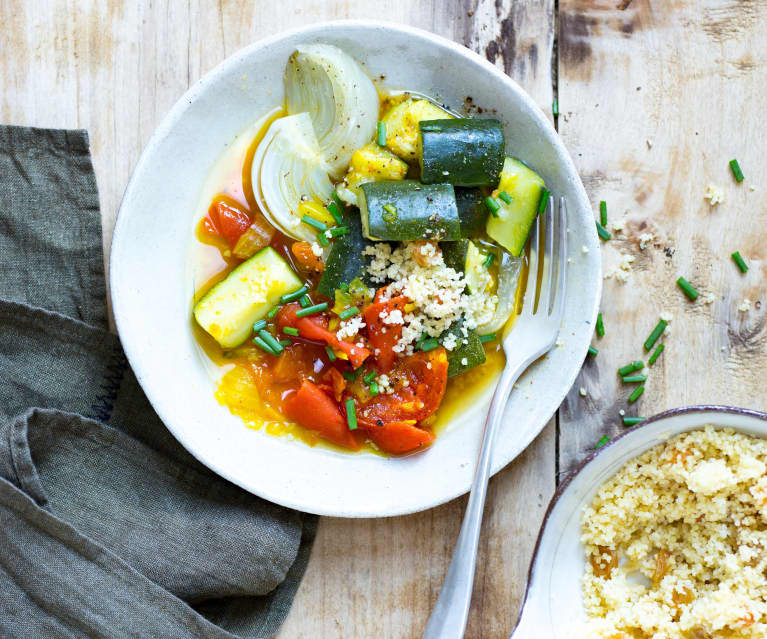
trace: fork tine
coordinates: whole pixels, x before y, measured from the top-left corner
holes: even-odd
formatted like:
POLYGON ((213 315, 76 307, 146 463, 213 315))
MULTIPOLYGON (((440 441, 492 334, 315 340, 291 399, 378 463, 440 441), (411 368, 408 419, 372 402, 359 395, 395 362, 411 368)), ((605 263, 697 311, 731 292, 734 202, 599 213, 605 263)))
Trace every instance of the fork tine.
POLYGON ((554 255, 554 202, 553 197, 549 197, 545 213, 544 243, 543 264, 540 293, 537 312, 547 316, 551 306, 551 298, 554 281, 555 266, 554 255))
POLYGON ((556 288, 552 302, 552 317, 556 320, 558 324, 562 321, 566 291, 567 251, 567 212, 566 201, 564 197, 560 197, 558 216, 559 235, 558 242, 558 270, 556 288))
POLYGON ((537 283, 539 244, 539 238, 540 216, 536 216, 531 232, 530 243, 530 251, 528 267, 528 273, 523 306, 521 313, 523 315, 533 315, 535 303, 537 283))

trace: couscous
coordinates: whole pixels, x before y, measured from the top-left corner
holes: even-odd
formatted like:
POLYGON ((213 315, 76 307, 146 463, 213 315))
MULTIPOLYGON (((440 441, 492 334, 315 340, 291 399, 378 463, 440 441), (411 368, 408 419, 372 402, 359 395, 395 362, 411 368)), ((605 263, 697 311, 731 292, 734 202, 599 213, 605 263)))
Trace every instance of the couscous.
POLYGON ((587 555, 583 587, 585 609, 590 618, 580 635, 592 639, 662 639, 767 638, 767 441, 708 426, 674 437, 634 459, 602 486, 591 504, 585 510, 582 522, 582 538, 587 555))

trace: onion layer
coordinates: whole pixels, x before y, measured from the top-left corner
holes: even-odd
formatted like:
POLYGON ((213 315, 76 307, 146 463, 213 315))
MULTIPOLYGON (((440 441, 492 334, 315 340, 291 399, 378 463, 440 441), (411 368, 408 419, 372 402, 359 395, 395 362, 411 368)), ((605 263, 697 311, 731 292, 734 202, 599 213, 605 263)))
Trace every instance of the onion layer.
POLYGON ((328 166, 330 174, 338 180, 342 177, 354 151, 361 147, 373 137, 378 119, 379 102, 377 89, 357 61, 337 47, 326 44, 300 45, 290 58, 284 76, 286 103, 289 114, 307 112, 310 116, 320 147, 320 151, 328 166))
POLYGON ((477 334, 484 335, 494 333, 502 330, 515 308, 516 294, 523 257, 514 257, 505 251, 501 251, 501 260, 499 266, 497 291, 498 304, 492 318, 486 323, 477 327, 477 334))
POLYGON ((321 155, 310 117, 306 112, 278 119, 271 125, 257 149, 253 159, 252 180, 256 202, 267 219, 278 229, 292 238, 311 242, 316 239, 316 231, 302 222, 299 207, 303 201, 317 200, 324 203, 330 200, 333 186, 328 176, 328 169, 321 155))

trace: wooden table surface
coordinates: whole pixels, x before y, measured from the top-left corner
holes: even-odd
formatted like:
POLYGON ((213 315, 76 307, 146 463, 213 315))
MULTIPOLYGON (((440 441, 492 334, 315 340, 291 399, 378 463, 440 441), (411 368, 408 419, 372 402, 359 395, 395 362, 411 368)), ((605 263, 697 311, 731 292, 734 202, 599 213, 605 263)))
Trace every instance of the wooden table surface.
MULTIPOLYGON (((258 0, 0 0, 0 119, 3 123, 88 129, 100 191, 107 250, 121 194, 142 149, 156 125, 187 87, 231 53, 260 38, 299 25, 340 17, 383 19, 415 25, 450 38, 479 52, 520 82, 550 118, 552 98, 557 95, 561 112, 557 127, 579 170, 594 207, 606 199, 611 223, 624 219, 624 229, 602 246, 607 274, 627 255, 635 258, 624 282, 606 278, 602 307, 607 335, 594 343, 601 352, 588 362, 556 417, 527 451, 491 481, 467 638, 506 638, 514 625, 538 525, 558 479, 591 450, 601 435, 621 431, 619 409, 642 416, 684 404, 718 402, 767 409, 767 374, 764 271, 767 234, 767 181, 765 108, 767 104, 767 6, 765 0, 361 0, 309 0, 277 2, 258 0), (673 315, 664 353, 652 369, 643 398, 630 408, 615 372, 618 365, 644 356, 642 343, 664 311, 673 315), (704 294, 691 304, 673 284, 682 274, 704 294), (710 182, 723 188, 725 201, 713 208, 702 198, 710 182), (746 275, 739 274, 729 256, 738 249, 752 266, 746 275), (733 180, 727 162, 736 156, 747 178, 741 185, 733 180), (649 232, 654 237, 643 250, 638 239, 649 232), (753 302, 750 311, 737 310, 745 298, 753 302)), ((308 572, 279 638, 407 638, 420 636, 447 569, 466 498, 423 513, 394 519, 356 521, 323 518, 308 572)))

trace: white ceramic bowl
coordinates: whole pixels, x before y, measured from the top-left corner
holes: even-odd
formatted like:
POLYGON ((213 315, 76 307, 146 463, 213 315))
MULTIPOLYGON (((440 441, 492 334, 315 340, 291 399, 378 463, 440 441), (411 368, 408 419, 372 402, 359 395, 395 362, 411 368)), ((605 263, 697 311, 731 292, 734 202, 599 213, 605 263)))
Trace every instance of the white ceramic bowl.
POLYGON ((297 44, 320 41, 336 44, 364 63, 372 75, 386 74, 386 86, 418 90, 459 109, 467 96, 502 119, 509 151, 542 173, 552 194, 568 198, 570 263, 565 320, 561 334, 564 343, 529 370, 508 405, 508 420, 496 443, 492 472, 497 472, 523 450, 542 429, 562 401, 581 367, 591 336, 601 290, 601 265, 593 217, 582 183, 560 139, 537 105, 507 76, 468 49, 423 31, 393 24, 347 21, 317 25, 289 32, 258 42, 227 59, 188 91, 163 120, 144 151, 124 195, 115 230, 111 255, 111 292, 116 323, 126 354, 147 396, 170 431, 201 462, 238 485, 273 502, 319 514, 354 517, 399 515, 432 507, 465 493, 470 485, 490 391, 457 417, 427 452, 405 458, 389 459, 367 454, 350 455, 311 447, 249 429, 213 399, 214 386, 203 364, 190 329, 192 282, 187 266, 200 190, 210 169, 228 145, 256 119, 281 101, 283 67, 297 44))
POLYGON ((767 414, 746 409, 718 406, 694 406, 666 411, 623 433, 607 445, 594 453, 560 485, 546 513, 531 564, 523 609, 517 626, 511 635, 512 639, 571 639, 577 626, 587 619, 583 605, 581 580, 585 567, 584 547, 581 542, 581 517, 584 506, 592 501, 600 486, 631 460, 656 445, 675 435, 711 424, 717 427, 728 427, 748 435, 767 437, 767 414))

